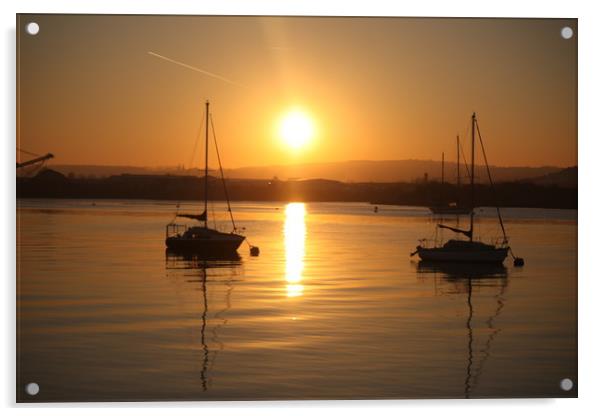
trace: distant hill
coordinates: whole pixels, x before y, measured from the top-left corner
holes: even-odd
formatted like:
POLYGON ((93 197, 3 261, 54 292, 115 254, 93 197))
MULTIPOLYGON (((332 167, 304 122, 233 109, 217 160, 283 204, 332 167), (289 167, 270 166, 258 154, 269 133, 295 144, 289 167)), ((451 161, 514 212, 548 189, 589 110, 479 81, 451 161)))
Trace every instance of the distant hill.
MULTIPOLYGON (((231 178, 250 179, 260 179, 277 177, 284 180, 293 178, 304 179, 311 179, 322 178, 347 182, 405 182, 424 181, 425 175, 432 181, 441 181, 441 162, 429 160, 391 160, 389 161, 353 161, 292 165, 288 166, 282 165, 255 167, 247 167, 227 170, 226 175, 231 178)), ((495 182, 514 181, 539 177, 559 171, 563 168, 550 166, 538 167, 502 167, 492 166, 491 171, 495 182)), ((444 169, 446 182, 455 182, 457 177, 456 163, 445 163, 444 169)), ((485 166, 475 166, 476 182, 487 182, 487 175, 485 166)), ((468 183, 468 169, 461 164, 461 182, 468 183)))
MULTIPOLYGON (((430 181, 439 181, 441 177, 441 162, 429 160, 412 160, 359 161, 305 164, 245 167, 225 170, 227 178, 244 179, 270 179, 276 177, 282 180, 295 179, 322 179, 335 180, 343 182, 405 182, 424 181, 425 173, 430 181)), ((124 166, 50 165, 51 168, 62 173, 67 176, 93 176, 102 177, 121 174, 155 174, 188 175, 196 176, 202 173, 197 169, 185 169, 173 167, 159 168, 151 168, 124 166)), ((495 182, 515 181, 538 178, 560 172, 564 168, 551 166, 537 167, 505 167, 491 166, 493 178, 495 182)), ((456 182, 456 164, 450 162, 445 164, 445 178, 447 182, 456 182)), ((476 182, 483 183, 487 181, 487 174, 484 166, 475 166, 476 182)), ((466 167, 461 165, 461 178, 463 183, 468 183, 468 173, 466 167)))
POLYGON ((576 188, 578 185, 578 170, 577 166, 573 166, 556 172, 549 173, 545 175, 523 180, 523 182, 527 182, 532 183, 539 185, 556 185, 561 187, 570 188, 576 188))
MULTIPOLYGON (((374 182, 352 183, 321 179, 300 180, 230 179, 227 183, 228 196, 233 201, 266 201, 345 202, 370 202, 378 204, 424 206, 431 206, 446 201, 470 201, 473 196, 471 185, 465 184, 459 190, 453 183, 425 182, 400 182, 378 183, 374 182)), ((204 197, 205 179, 200 176, 127 174, 104 177, 68 177, 49 169, 39 172, 36 176, 16 178, 16 198, 34 198, 143 199, 180 201, 191 200, 200 200, 204 197)), ((488 184, 476 184, 474 191, 474 201, 477 206, 493 206, 497 203, 504 207, 577 208, 577 188, 552 187, 521 181, 497 183, 495 195, 488 184)), ((207 183, 212 200, 225 200, 226 194, 219 178, 209 176, 207 183)))
POLYGON ((61 173, 66 176, 89 177, 106 177, 114 175, 128 174, 133 175, 167 175, 190 176, 196 176, 201 175, 200 169, 185 169, 181 167, 158 167, 154 168, 148 167, 129 166, 109 165, 71 165, 47 164, 48 167, 61 173))

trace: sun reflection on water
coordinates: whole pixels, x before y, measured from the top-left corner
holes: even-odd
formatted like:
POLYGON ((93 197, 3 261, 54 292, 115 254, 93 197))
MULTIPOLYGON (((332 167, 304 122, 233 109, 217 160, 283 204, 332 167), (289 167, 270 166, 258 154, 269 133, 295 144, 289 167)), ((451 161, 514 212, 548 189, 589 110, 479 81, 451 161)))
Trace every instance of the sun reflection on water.
POLYGON ((304 203, 289 203, 286 207, 284 229, 286 260, 286 267, 285 276, 287 283, 287 297, 293 297, 302 296, 304 287, 301 283, 304 265, 306 228, 305 223, 305 216, 306 212, 304 203))

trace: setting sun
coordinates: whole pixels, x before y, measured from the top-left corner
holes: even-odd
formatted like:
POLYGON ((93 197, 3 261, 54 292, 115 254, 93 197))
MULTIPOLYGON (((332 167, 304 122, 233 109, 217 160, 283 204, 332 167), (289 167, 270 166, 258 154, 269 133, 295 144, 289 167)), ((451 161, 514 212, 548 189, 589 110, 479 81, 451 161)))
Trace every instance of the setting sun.
POLYGON ((306 144, 313 136, 315 131, 314 124, 310 116, 306 113, 300 110, 291 110, 282 117, 279 126, 279 136, 287 146, 297 149, 306 144))

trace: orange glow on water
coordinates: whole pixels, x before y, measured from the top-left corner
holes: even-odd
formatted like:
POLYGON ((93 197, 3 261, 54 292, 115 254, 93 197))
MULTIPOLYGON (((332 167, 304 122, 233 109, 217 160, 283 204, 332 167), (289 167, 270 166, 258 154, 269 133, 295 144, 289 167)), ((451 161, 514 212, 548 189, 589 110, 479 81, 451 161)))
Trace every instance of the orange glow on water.
POLYGON ((287 282, 287 297, 294 297, 303 295, 303 285, 301 284, 304 266, 306 229, 305 220, 305 216, 306 212, 304 203, 290 203, 286 206, 285 217, 284 232, 286 261, 285 272, 285 278, 287 282))

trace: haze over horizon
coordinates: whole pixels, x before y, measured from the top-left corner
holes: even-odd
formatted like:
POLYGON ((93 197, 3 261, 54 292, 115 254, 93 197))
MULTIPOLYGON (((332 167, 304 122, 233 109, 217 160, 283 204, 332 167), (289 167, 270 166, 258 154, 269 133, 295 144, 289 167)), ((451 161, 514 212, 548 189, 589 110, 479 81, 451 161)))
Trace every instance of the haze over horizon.
POLYGON ((570 25, 577 34, 576 19, 489 19, 163 16, 104 16, 20 15, 18 35, 18 104, 17 147, 36 153, 55 153, 54 163, 64 165, 91 165, 167 167, 171 166, 200 167, 203 147, 196 142, 206 99, 210 99, 222 161, 226 169, 368 160, 439 160, 443 151, 448 161, 455 160, 455 136, 459 133, 467 158, 470 116, 476 110, 490 165, 512 167, 577 166, 576 105, 577 36, 567 41, 560 36, 560 28, 570 25), (302 112, 310 126, 296 118, 282 140, 282 119, 296 110, 302 112), (37 36, 26 35, 21 27, 32 19, 42 28, 37 36), (306 142, 297 140, 293 133, 300 128, 311 128, 306 142))
MULTIPOLYGON (((425 176, 431 181, 441 181, 441 161, 409 160, 391 160, 389 161, 352 161, 290 165, 253 166, 230 169, 226 167, 224 171, 226 179, 235 179, 271 180, 275 177, 282 180, 295 180, 318 179, 346 182, 404 182, 425 181, 425 176)), ((68 176, 85 177, 105 177, 124 174, 131 175, 161 175, 202 176, 205 170, 197 168, 189 169, 181 167, 104 166, 100 165, 66 165, 50 163, 47 167, 68 176)), ((490 165, 493 178, 496 182, 527 180, 537 178, 551 174, 560 174, 562 178, 567 175, 576 177, 576 166, 567 168, 550 166, 534 167, 507 167, 490 165)), ((457 167, 455 162, 445 162, 445 182, 455 183, 457 179, 457 167)), ((478 163, 475 167, 475 182, 486 181, 487 175, 485 166, 478 163)), ((468 167, 461 163, 460 179, 462 183, 469 183, 468 167)), ((216 165, 209 165, 209 175, 218 175, 216 165)), ((26 176, 32 176, 28 172, 22 172, 26 176)))
MULTIPOLYGON (((333 161, 311 162, 296 163, 288 165, 275 163, 262 165, 253 165, 234 167, 224 166, 223 170, 235 170, 253 168, 265 168, 285 166, 312 165, 363 162, 369 163, 386 162, 432 162, 441 165, 441 160, 431 159, 419 159, 410 158, 406 159, 383 159, 379 160, 367 159, 354 159, 333 161)), ((120 165, 114 164, 103 164, 79 163, 75 164, 71 163, 60 163, 55 160, 46 163, 50 167, 54 165, 65 166, 77 166, 120 167, 127 167, 154 170, 165 169, 180 169, 184 170, 205 169, 201 166, 186 166, 185 164, 165 165, 144 165, 124 164, 120 165)), ((576 164, 563 166, 559 165, 544 164, 532 166, 518 165, 503 165, 498 164, 492 165, 501 168, 519 168, 526 167, 539 168, 543 167, 564 168, 569 168, 577 165, 576 164)), ((446 167, 455 167, 455 160, 451 161, 446 159, 445 161, 446 167)), ((212 168, 210 163, 210 170, 212 168)))

